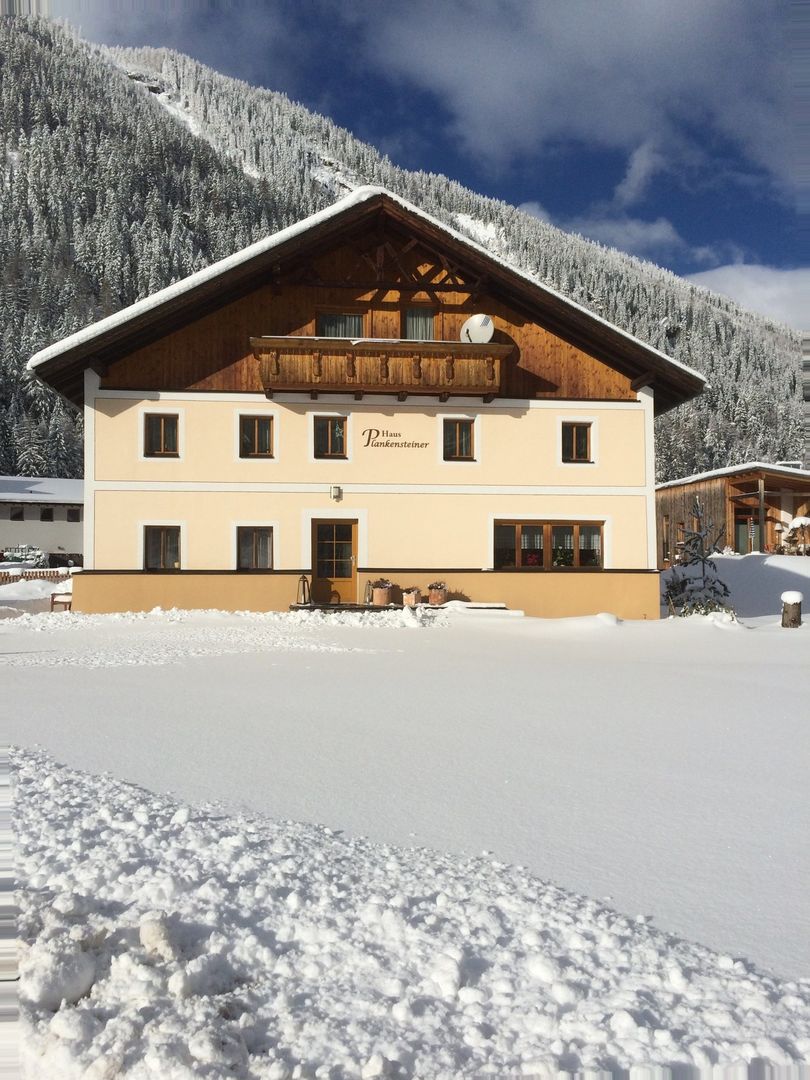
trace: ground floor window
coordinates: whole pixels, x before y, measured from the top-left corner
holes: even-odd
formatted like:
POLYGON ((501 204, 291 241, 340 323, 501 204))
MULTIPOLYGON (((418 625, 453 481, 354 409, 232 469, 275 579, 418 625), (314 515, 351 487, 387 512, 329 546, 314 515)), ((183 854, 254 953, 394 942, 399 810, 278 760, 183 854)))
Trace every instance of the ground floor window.
POLYGON ((494 523, 494 566, 495 570, 512 569, 598 569, 602 567, 603 542, 602 537, 603 523, 583 522, 504 521, 494 523))
POLYGON ((273 530, 269 527, 237 527, 237 570, 258 570, 271 569, 273 564, 272 557, 272 542, 273 530))
POLYGON ((171 570, 180 569, 180 526, 145 526, 144 531, 144 570, 171 570))

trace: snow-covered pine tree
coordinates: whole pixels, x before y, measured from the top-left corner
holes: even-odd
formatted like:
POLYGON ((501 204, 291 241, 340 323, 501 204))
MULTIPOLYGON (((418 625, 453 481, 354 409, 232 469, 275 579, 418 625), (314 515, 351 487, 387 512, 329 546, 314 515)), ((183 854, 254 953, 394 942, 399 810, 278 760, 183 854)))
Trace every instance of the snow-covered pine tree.
POLYGON ((671 613, 686 616, 721 611, 734 615, 733 608, 729 602, 730 593, 728 587, 717 577, 717 565, 710 556, 718 551, 717 545, 724 534, 724 529, 715 530, 712 520, 706 520, 700 500, 696 496, 692 510, 693 528, 685 528, 681 554, 678 562, 669 569, 664 576, 664 591, 663 598, 671 613))

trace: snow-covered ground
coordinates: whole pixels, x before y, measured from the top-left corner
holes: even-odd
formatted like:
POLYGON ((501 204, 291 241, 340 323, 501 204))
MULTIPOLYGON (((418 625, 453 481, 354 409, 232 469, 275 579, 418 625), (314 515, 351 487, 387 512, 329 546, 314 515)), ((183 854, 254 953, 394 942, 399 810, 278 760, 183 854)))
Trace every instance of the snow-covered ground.
POLYGON ((782 1066, 810 1057, 810 984, 779 980, 734 957, 690 944, 599 902, 561 890, 487 854, 465 859, 344 836, 327 828, 185 806, 108 777, 93 777, 58 766, 42 753, 18 755, 20 871, 23 881, 21 929, 26 944, 21 962, 25 1065, 30 1076, 78 1080, 190 1080, 195 1077, 282 1078, 556 1076, 559 1069, 620 1069, 642 1064, 710 1070, 763 1060, 782 1066))
MULTIPOLYGON (((806 696, 810 626, 782 631, 774 614, 732 624, 721 617, 624 624, 609 616, 557 621, 457 612, 416 623, 408 614, 328 616, 157 612, 138 616, 25 615, 0 622, 0 680, 7 731, 18 745, 42 744, 57 761, 117 780, 77 776, 42 758, 23 754, 20 817, 26 837, 42 853, 25 865, 27 933, 62 957, 68 923, 93 954, 96 990, 45 1027, 43 1004, 32 1048, 79 1061, 92 1036, 94 1052, 132 1040, 131 1062, 148 1043, 157 1055, 189 1036, 192 1016, 207 1031, 185 1076, 239 1075, 214 1062, 218 1023, 239 1027, 247 1048, 282 1044, 286 1062, 332 1063, 340 1076, 356 1075, 377 1054, 399 1062, 402 1076, 500 1075, 532 1063, 673 1062, 778 1058, 766 1035, 789 1057, 810 1057, 799 1033, 808 1034, 810 859, 806 696), (149 959, 136 941, 138 925, 152 907, 168 918, 164 960, 149 959), (172 799, 122 787, 121 779, 190 803, 218 799, 226 817, 195 810, 193 838, 172 799), (146 982, 140 1005, 116 1005, 133 963, 146 982), (60 912, 55 893, 97 897, 89 909, 60 912), (109 1024, 140 1009, 155 1020, 142 1037, 133 1026, 109 1024), (189 1000, 175 992, 189 963, 202 981, 189 1000), (536 951, 553 959, 545 980, 526 967, 536 951), (463 992, 445 997, 433 960, 463 992), (221 968, 228 986, 218 998, 205 979, 221 968), (130 824, 99 827, 100 805, 130 824), (719 950, 723 960, 683 938, 719 950), (93 925, 108 936, 92 945, 93 925)), ((770 596, 773 567, 751 557, 729 561, 750 596, 770 596)), ((285 1074, 264 1055, 264 1073, 252 1056, 245 1078, 285 1074)), ((51 1063, 42 1075, 82 1076, 51 1063)), ((119 1074, 100 1064, 87 1080, 119 1074)), ((161 1066, 131 1076, 173 1076, 161 1066)), ((246 1053, 238 1039, 224 1055, 246 1053)))

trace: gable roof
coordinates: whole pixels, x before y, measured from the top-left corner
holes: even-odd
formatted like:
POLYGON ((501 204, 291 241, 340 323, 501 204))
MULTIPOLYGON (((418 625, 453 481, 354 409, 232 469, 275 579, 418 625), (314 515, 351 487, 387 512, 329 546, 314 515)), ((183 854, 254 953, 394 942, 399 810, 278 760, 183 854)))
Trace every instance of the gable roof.
POLYGON ((455 258, 478 277, 485 276, 487 293, 503 298, 509 306, 522 308, 533 321, 611 366, 654 387, 657 414, 699 395, 707 382, 701 374, 643 342, 515 267, 395 194, 379 187, 361 187, 327 208, 153 294, 39 351, 28 361, 30 370, 78 405, 83 400, 83 372, 87 367, 99 368, 175 330, 199 316, 236 299, 255 288, 291 259, 313 247, 339 241, 341 234, 382 214, 400 223, 426 243, 453 251, 455 258))
POLYGON ((787 478, 803 480, 810 486, 810 471, 798 467, 754 461, 696 474, 670 481, 657 484, 655 490, 662 490, 705 480, 759 471, 787 478))

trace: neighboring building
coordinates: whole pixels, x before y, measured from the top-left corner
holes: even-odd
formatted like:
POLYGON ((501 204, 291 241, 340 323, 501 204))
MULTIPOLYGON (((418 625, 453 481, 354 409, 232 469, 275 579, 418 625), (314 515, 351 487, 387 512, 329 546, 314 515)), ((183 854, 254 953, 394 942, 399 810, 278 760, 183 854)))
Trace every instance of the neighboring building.
POLYGON ((699 498, 705 520, 711 520, 720 537, 718 547, 728 547, 741 554, 778 550, 792 519, 810 514, 810 471, 788 465, 750 462, 684 478, 658 485, 656 490, 657 524, 659 543, 659 566, 664 567, 677 557, 685 528, 694 528, 693 513, 695 498, 699 498))
POLYGON ((297 598, 299 574, 308 575, 316 601, 362 602, 368 581, 385 575, 402 587, 445 578, 452 595, 508 604, 538 615, 571 615, 611 610, 627 617, 657 617, 659 608, 654 511, 653 417, 699 394, 705 381, 694 372, 511 267, 411 205, 380 189, 362 188, 331 207, 38 353, 30 363, 39 376, 85 410, 85 572, 76 583, 75 609, 103 611, 161 606, 284 609, 297 598), (460 340, 463 325, 474 313, 488 314, 496 328, 491 341, 460 340))
POLYGON ((83 480, 0 476, 0 552, 26 545, 38 548, 58 561, 80 563, 83 549, 83 480))

